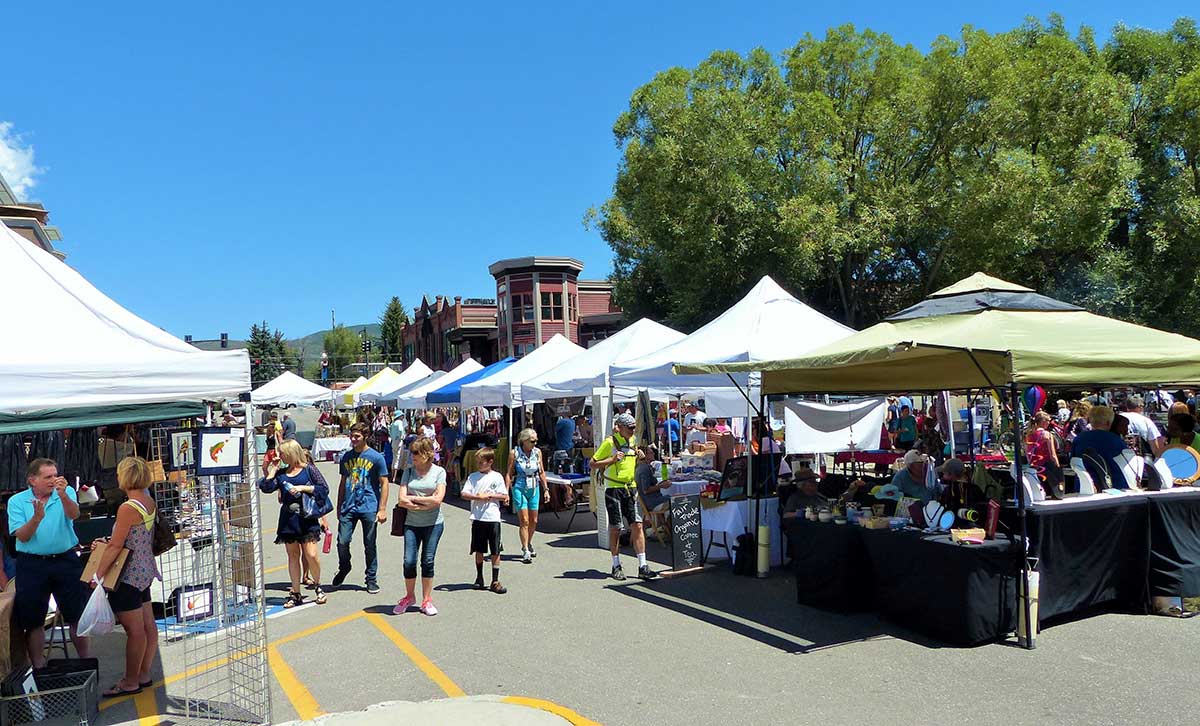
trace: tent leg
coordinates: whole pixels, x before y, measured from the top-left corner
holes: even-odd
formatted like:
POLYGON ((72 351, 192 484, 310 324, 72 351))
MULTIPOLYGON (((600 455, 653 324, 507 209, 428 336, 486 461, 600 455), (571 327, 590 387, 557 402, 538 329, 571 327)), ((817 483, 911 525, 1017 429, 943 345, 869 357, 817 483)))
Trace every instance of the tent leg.
POLYGON ((1022 438, 1020 430, 1020 397, 1018 387, 1015 382, 1010 385, 1010 399, 1013 410, 1012 417, 1015 444, 1014 449, 1015 493, 1021 529, 1022 544, 1021 575, 1018 591, 1019 605, 1023 610, 1023 632, 1018 632, 1018 639, 1023 641, 1022 646, 1031 650, 1036 647, 1034 637, 1036 626, 1032 619, 1032 599, 1029 557, 1028 524, 1026 515, 1022 467, 1022 438))

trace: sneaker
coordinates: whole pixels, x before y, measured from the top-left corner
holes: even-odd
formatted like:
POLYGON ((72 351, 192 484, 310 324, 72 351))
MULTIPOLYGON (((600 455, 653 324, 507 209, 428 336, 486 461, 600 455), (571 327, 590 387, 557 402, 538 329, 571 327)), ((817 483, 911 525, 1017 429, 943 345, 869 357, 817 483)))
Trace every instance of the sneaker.
POLYGON ((530 551, 524 551, 521 562, 525 564, 530 564, 532 561, 532 556, 530 551))
POLYGON ((616 580, 622 581, 626 579, 621 566, 619 565, 612 568, 611 577, 616 580))
POLYGON ((434 605, 431 600, 425 600, 420 607, 420 611, 427 616, 435 616, 438 614, 438 610, 434 605))
POLYGON ((393 615, 400 615, 406 613, 415 603, 415 598, 407 595, 399 601, 393 609, 393 615))
POLYGON ((350 568, 345 570, 339 569, 332 579, 331 583, 333 587, 337 587, 343 584, 344 581, 350 572, 350 568))
POLYGON ((378 583, 374 582, 367 582, 366 585, 366 590, 368 594, 377 594, 381 591, 378 583))
POLYGON ((644 580, 650 580, 655 578, 659 575, 650 569, 649 565, 641 565, 638 570, 638 577, 644 580))
POLYGON ((529 555, 532 559, 537 557, 537 555, 533 548, 529 548, 529 555))

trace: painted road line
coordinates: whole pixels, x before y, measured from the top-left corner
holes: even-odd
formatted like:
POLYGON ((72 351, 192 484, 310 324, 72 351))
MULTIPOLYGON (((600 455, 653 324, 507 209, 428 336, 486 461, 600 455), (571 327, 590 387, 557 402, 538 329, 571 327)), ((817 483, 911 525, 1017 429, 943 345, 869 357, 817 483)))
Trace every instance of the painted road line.
POLYGON ((554 714, 566 720, 574 726, 602 726, 597 722, 586 718, 566 707, 541 699, 516 696, 502 698, 503 703, 514 704, 546 711, 554 714))
POLYGON ((312 694, 300 681, 281 655, 277 647, 273 645, 268 647, 268 659, 271 669, 288 699, 291 703, 298 716, 299 720, 308 721, 324 714, 312 694))
MULTIPOLYGON (((332 627, 364 617, 366 613, 361 611, 328 622, 281 638, 269 643, 268 647, 281 645, 316 633, 332 627)), ((149 690, 154 690, 226 665, 231 662, 231 658, 221 658, 155 682, 149 690)), ((133 696, 122 696, 103 701, 100 706, 101 711, 129 700, 133 696)), ((255 655, 255 651, 236 655, 232 660, 239 660, 250 655, 255 655)))
POLYGON ((368 620, 387 637, 428 677, 433 681, 450 697, 461 697, 467 694, 427 657, 408 640, 394 628, 378 613, 364 614, 368 620))
POLYGON ((145 689, 134 697, 134 702, 136 709, 138 720, 138 726, 157 726, 161 723, 155 689, 145 689))

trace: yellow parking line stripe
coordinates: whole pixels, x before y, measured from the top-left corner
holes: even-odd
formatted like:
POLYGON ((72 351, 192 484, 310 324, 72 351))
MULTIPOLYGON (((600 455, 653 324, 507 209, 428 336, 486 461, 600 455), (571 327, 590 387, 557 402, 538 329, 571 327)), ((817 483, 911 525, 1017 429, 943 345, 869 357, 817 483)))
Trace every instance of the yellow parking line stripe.
MULTIPOLYGON (((256 650, 245 653, 239 654, 232 659, 228 658, 220 658, 166 678, 160 681, 156 681, 150 690, 154 690, 226 665, 233 660, 238 660, 247 656, 256 654, 256 650)), ((366 613, 360 611, 284 637, 271 642, 267 646, 278 646, 316 633, 332 627, 364 617, 366 613)), ((130 700, 132 696, 122 696, 103 701, 100 706, 101 711, 130 700)))
POLYGON ((601 726, 598 722, 586 718, 570 709, 546 700, 515 696, 502 698, 502 702, 539 709, 552 713, 566 720, 574 726, 601 726))
POLYGON ((134 698, 134 702, 138 718, 138 726, 157 726, 162 722, 158 711, 158 707, 155 690, 149 689, 137 694, 134 698))
POLYGON ((273 645, 268 648, 268 659, 271 669, 285 694, 291 703, 300 720, 307 721, 324 714, 310 691, 302 684, 293 671, 280 654, 277 647, 273 645))
POLYGON ((387 637, 428 677, 433 681, 450 697, 461 697, 467 694, 426 656, 392 626, 380 615, 376 613, 366 614, 366 618, 387 637))
POLYGON ((274 567, 264 570, 264 575, 271 574, 275 573, 280 571, 287 570, 288 565, 283 565, 274 567))

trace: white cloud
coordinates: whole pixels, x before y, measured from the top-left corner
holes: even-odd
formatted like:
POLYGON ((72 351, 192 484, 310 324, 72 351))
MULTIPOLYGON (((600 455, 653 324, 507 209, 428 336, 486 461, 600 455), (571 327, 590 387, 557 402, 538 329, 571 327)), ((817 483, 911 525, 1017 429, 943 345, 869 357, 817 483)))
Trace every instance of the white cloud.
POLYGON ((43 169, 37 167, 34 161, 34 150, 32 145, 26 144, 20 135, 15 132, 11 122, 0 121, 0 173, 8 184, 19 201, 23 201, 36 184, 36 177, 42 173, 43 169))

